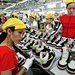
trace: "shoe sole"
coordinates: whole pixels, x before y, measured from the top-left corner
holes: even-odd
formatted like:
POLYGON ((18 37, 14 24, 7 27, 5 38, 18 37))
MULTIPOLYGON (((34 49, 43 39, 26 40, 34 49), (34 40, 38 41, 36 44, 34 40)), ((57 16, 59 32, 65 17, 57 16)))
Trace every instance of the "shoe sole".
POLYGON ((68 73, 69 72, 71 74, 75 74, 75 68, 73 71, 67 67, 66 69, 68 73))
POLYGON ((63 66, 65 67, 59 66, 59 65, 58 63, 57 67, 62 70, 66 69, 67 65, 63 66))

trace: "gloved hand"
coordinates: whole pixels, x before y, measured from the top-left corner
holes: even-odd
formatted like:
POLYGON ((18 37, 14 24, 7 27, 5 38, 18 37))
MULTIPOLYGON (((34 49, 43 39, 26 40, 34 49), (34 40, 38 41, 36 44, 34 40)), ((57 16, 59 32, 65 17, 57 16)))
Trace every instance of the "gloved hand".
POLYGON ((34 57, 30 58, 28 58, 23 66, 24 67, 28 70, 26 71, 28 71, 32 64, 34 59, 34 57))
POLYGON ((15 54, 17 54, 19 62, 18 61, 19 66, 21 66, 25 63, 26 59, 25 57, 18 52, 15 54))

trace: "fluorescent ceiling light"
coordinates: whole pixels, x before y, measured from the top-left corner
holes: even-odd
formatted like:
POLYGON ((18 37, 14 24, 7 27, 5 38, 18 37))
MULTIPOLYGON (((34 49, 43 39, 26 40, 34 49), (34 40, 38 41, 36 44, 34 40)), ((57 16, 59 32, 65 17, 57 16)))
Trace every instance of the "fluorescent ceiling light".
POLYGON ((24 0, 22 1, 21 1, 15 4, 4 9, 4 11, 14 7, 17 5, 24 3, 29 0, 24 0))
POLYGON ((48 3, 47 8, 55 8, 56 6, 56 4, 49 4, 48 3))

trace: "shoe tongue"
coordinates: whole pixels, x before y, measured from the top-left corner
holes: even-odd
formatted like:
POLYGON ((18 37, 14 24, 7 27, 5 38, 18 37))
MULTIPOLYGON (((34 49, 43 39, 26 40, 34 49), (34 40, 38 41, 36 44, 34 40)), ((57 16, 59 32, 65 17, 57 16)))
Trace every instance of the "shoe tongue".
POLYGON ((68 54, 66 53, 62 55, 62 58, 67 59, 68 58, 68 54))
POLYGON ((67 51, 67 47, 63 47, 63 53, 62 57, 65 59, 67 59, 69 55, 69 52, 67 51))
POLYGON ((44 54, 42 55, 43 59, 46 55, 44 54))
POLYGON ((41 52, 40 55, 40 60, 42 64, 46 64, 48 60, 49 56, 49 53, 47 52, 41 52))

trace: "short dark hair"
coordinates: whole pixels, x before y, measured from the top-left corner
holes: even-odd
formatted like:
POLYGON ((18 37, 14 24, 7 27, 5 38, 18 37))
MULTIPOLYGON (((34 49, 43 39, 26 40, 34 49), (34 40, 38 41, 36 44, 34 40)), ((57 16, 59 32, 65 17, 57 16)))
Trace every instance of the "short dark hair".
POLYGON ((69 4, 73 3, 75 2, 71 2, 67 4, 66 7, 67 8, 69 4))
MULTIPOLYGON (((0 35, 0 43, 4 41, 7 35, 7 33, 2 31, 0 35)), ((13 33, 15 31, 15 27, 9 27, 13 33)), ((6 30, 7 32, 8 27, 6 30)))
POLYGON ((4 41, 7 35, 7 33, 5 32, 1 32, 0 37, 0 43, 3 42, 3 39, 4 41))
POLYGON ((9 27, 5 30, 7 31, 8 28, 10 28, 12 32, 15 31, 15 26, 11 27, 9 27))

